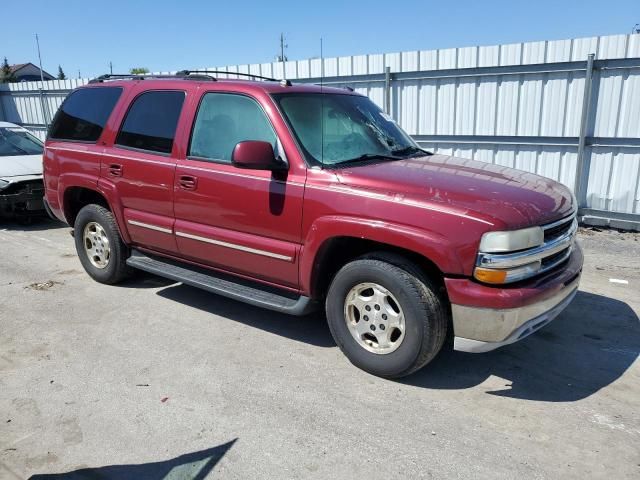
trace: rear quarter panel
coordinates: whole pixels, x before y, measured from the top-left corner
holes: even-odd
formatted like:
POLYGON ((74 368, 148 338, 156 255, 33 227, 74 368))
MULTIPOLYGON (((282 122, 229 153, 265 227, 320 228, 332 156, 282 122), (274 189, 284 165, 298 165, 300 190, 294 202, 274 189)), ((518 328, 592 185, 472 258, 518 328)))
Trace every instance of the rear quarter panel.
POLYGON ((54 214, 62 220, 68 221, 64 213, 64 195, 66 190, 71 187, 82 187, 97 191, 97 184, 100 173, 100 156, 103 147, 94 144, 48 140, 45 148, 43 160, 44 165, 45 193, 46 199, 54 214))

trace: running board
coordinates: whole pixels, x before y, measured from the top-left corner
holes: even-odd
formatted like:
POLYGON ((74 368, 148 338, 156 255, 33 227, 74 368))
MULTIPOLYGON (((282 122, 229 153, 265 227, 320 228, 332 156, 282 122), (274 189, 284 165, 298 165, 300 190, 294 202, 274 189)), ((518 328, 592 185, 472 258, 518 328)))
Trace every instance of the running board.
POLYGON ((288 296, 273 288, 244 280, 231 276, 176 262, 163 258, 149 256, 137 250, 133 250, 126 262, 129 266, 220 295, 256 306, 292 315, 301 316, 312 312, 316 305, 308 296, 288 296))

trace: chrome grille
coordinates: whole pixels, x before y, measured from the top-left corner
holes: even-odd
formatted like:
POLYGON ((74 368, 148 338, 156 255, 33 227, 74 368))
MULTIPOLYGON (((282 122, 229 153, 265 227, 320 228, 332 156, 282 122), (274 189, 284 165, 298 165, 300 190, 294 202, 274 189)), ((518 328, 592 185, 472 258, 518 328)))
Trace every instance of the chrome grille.
POLYGON ((571 228, 575 215, 570 216, 553 223, 546 225, 542 227, 544 231, 544 242, 546 243, 556 239, 566 234, 571 228))
POLYGON ((539 267, 531 276, 539 275, 558 266, 567 260, 571 254, 578 226, 575 212, 571 216, 541 227, 544 231, 544 243, 539 246, 525 250, 508 253, 478 253, 476 265, 480 267, 500 270, 517 268, 538 263, 539 267))

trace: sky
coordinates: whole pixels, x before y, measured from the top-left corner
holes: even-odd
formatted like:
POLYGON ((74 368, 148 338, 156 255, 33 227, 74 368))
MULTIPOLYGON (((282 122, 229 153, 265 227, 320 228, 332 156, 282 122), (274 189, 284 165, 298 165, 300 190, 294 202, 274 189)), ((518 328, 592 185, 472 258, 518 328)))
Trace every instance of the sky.
POLYGON ((377 53, 573 38, 631 32, 635 24, 640 23, 640 0, 554 0, 467 1, 395 0, 256 1, 252 0, 216 1, 112 0, 105 2, 67 0, 39 1, 4 0, 0 12, 0 59, 6 56, 10 63, 37 63, 35 33, 39 35, 44 69, 55 76, 60 64, 68 77, 89 77, 108 72, 112 61, 114 73, 126 73, 131 67, 145 67, 153 71, 162 71, 269 62, 279 54, 279 35, 284 33, 288 47, 284 53, 291 60, 320 56, 320 37, 323 37, 324 57, 377 53))

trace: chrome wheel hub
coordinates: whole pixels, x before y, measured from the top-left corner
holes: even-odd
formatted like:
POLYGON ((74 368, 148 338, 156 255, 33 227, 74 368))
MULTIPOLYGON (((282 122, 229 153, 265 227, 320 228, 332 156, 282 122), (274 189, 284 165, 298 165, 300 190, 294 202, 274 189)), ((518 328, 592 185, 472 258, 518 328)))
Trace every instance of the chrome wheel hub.
POLYGON ((405 332, 405 321, 403 312, 398 301, 387 289, 377 283, 361 283, 351 288, 346 297, 344 307, 344 316, 348 329, 358 344, 368 351, 377 354, 387 354, 396 350, 403 341, 405 332))
POLYGON ((85 250, 85 252, 92 265, 97 268, 102 269, 106 268, 109 263, 110 257, 110 243, 104 228, 99 224, 95 222, 89 222, 85 227, 83 233, 83 243, 85 250))

